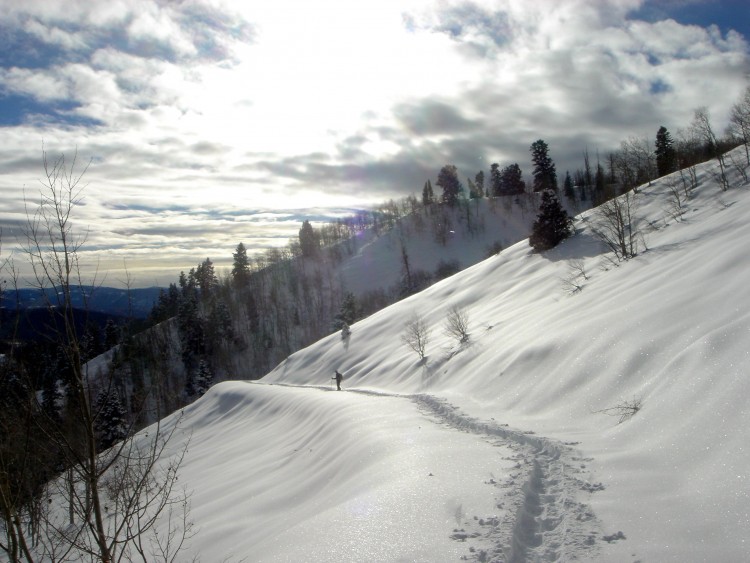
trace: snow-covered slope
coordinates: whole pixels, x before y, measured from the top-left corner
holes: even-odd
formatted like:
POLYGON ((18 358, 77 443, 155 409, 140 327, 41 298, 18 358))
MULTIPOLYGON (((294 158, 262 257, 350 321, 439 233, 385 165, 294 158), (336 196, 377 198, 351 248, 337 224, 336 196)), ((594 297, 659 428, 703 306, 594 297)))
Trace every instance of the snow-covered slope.
POLYGON ((527 237, 535 220, 539 194, 530 194, 520 196, 505 196, 496 198, 471 200, 454 209, 436 205, 405 217, 392 229, 377 237, 371 230, 360 234, 356 242, 358 246, 356 254, 335 267, 338 271, 333 275, 341 279, 345 288, 357 295, 374 290, 386 290, 398 284, 403 274, 402 244, 413 272, 421 270, 432 274, 440 262, 457 262, 462 269, 480 262, 490 254, 492 248, 509 246, 527 237))
POLYGON ((577 235, 546 254, 533 254, 525 241, 352 326, 349 339, 335 334, 289 357, 259 383, 222 382, 184 412, 183 428, 193 435, 180 479, 192 489, 192 515, 200 530, 187 551, 205 561, 563 561, 750 561, 750 442, 746 434, 750 424, 750 272, 747 267, 749 191, 736 177, 731 190, 723 193, 707 172, 714 164, 700 166, 700 185, 688 203, 683 222, 668 218, 668 178, 641 189, 638 216, 648 250, 616 267, 592 233, 593 211, 576 221, 577 235), (406 321, 416 312, 432 329, 425 362, 400 340, 406 321), (442 332, 447 312, 457 304, 468 313, 470 338, 462 345, 442 332), (640 402, 638 413, 622 423, 602 410, 640 402), (334 369, 344 372, 343 392, 332 391, 334 369), (577 293, 565 282, 582 269, 577 293))

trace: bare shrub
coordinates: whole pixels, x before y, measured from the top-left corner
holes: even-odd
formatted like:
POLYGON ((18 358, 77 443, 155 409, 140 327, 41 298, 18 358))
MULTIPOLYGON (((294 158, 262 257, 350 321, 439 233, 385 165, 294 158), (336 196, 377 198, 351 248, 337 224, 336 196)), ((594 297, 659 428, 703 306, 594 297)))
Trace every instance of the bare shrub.
POLYGON ((675 179, 670 177, 666 182, 668 194, 666 213, 677 221, 681 221, 683 217, 685 209, 685 197, 683 192, 675 179))
POLYGON ((748 184, 748 166, 742 160, 735 157, 733 153, 729 153, 729 159, 733 167, 738 173, 742 179, 744 184, 748 184))
POLYGON ((642 398, 633 398, 633 399, 625 401, 613 407, 607 408, 592 412, 618 417, 618 424, 625 422, 634 416, 642 407, 642 398))
POLYGON ((720 143, 712 127, 708 110, 705 106, 695 110, 693 122, 691 124, 691 128, 695 131, 695 135, 702 140, 706 146, 711 148, 713 155, 716 159, 719 166, 718 171, 714 169, 709 171, 712 176, 720 185, 722 191, 727 191, 729 187, 729 183, 726 173, 726 166, 724 156, 720 148, 720 143))
POLYGON ((469 319, 468 314, 465 309, 457 305, 453 305, 449 310, 446 318, 445 327, 445 333, 449 336, 456 339, 460 343, 466 343, 469 339, 469 335, 468 331, 469 319))
POLYGON ((572 295, 582 290, 583 288, 583 284, 581 280, 585 281, 589 279, 587 274, 586 274, 584 261, 580 259, 574 259, 569 262, 570 269, 567 277, 561 279, 563 290, 567 293, 572 295))
POLYGON ((414 313, 405 326, 401 338, 402 342, 409 347, 419 355, 420 360, 424 360, 427 345, 429 341, 431 331, 425 319, 416 313, 414 313))
POLYGON ((587 274, 586 274, 584 261, 581 259, 572 259, 569 263, 571 273, 576 275, 576 277, 581 277, 585 280, 589 279, 587 274))
POLYGON ((595 222, 592 230, 595 236, 601 240, 615 255, 618 261, 627 260, 637 255, 640 234, 636 227, 637 221, 635 213, 637 206, 636 194, 632 192, 627 192, 621 196, 608 201, 597 208, 595 215, 595 222))

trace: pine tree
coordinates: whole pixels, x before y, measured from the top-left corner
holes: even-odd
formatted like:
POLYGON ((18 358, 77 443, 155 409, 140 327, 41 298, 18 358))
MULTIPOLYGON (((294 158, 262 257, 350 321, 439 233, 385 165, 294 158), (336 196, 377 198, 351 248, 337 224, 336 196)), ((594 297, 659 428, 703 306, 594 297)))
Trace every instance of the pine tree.
POLYGON ((348 324, 344 323, 342 327, 341 328, 341 336, 342 340, 344 340, 348 339, 351 335, 351 330, 348 324))
POLYGON ((477 187, 471 178, 467 177, 467 185, 469 193, 469 198, 472 199, 476 199, 481 197, 481 195, 478 190, 477 187))
POLYGON ((542 194, 542 200, 537 218, 532 227, 532 233, 529 239, 529 243, 535 250, 539 252, 550 249, 556 246, 564 239, 569 237, 572 233, 571 219, 561 205, 554 191, 547 189, 542 194))
POLYGON ((212 262, 209 257, 194 270, 194 276, 195 282, 200 289, 201 298, 205 300, 213 293, 213 291, 218 284, 218 280, 215 274, 215 270, 212 262))
POLYGON ((357 307, 356 298, 354 294, 348 291, 344 297, 339 311, 334 318, 333 327, 334 330, 339 330, 354 323, 357 319, 358 314, 357 307))
POLYGON ((458 173, 455 165, 446 165, 440 170, 436 184, 443 189, 442 201, 451 207, 457 204, 462 190, 462 186, 458 178, 458 173))
POLYGON ((195 383, 195 390, 198 397, 203 396, 211 386, 213 382, 213 375, 207 362, 203 359, 201 359, 198 366, 198 371, 195 383))
POLYGON ((658 175, 661 177, 675 171, 676 157, 676 152, 673 146, 673 141, 669 132, 664 126, 660 126, 656 136, 655 149, 656 162, 658 175))
POLYGON ((55 370, 53 365, 49 365, 45 371, 42 392, 42 396, 41 407, 47 418, 52 422, 59 425, 62 421, 60 413, 60 402, 62 398, 62 394, 59 387, 57 378, 55 376, 55 370))
POLYGON ((188 370, 186 377, 185 386, 185 394, 188 401, 192 401, 196 394, 196 384, 195 377, 192 370, 188 370))
POLYGON ((243 243, 241 241, 236 248, 236 250, 233 254, 233 267, 231 273, 233 282, 238 289, 246 286, 249 280, 250 272, 249 261, 246 249, 243 243))
POLYGON ((191 296, 181 300, 177 317, 183 362, 188 372, 193 368, 195 357, 200 356, 205 352, 205 344, 203 320, 199 315, 198 310, 198 305, 195 296, 191 296))
POLYGON ((572 179, 568 171, 567 170, 563 184, 563 193, 567 199, 573 202, 575 201, 575 192, 572 179))
POLYGON ((540 139, 532 144, 530 148, 532 155, 532 162, 534 163, 533 178, 533 191, 537 192, 551 189, 557 191, 557 180, 555 166, 553 161, 549 156, 549 149, 547 143, 540 139))
POLYGON ((604 194, 605 190, 605 184, 606 180, 605 176, 605 172, 603 168, 599 162, 597 164, 594 182, 595 193, 596 193, 598 198, 602 198, 604 194))
POLYGON ((485 197, 484 180, 484 172, 480 170, 475 177, 475 184, 480 197, 485 197))
POLYGON ((501 175, 498 163, 492 163, 490 169, 490 185, 488 190, 494 198, 495 197, 502 195, 502 184, 501 175))
POLYGON ((100 447, 105 449, 124 439, 127 435, 128 424, 126 417, 126 411, 117 393, 113 392, 101 392, 97 398, 95 409, 97 425, 97 434, 100 447))
POLYGON ((434 203, 434 192, 429 179, 428 179, 424 186, 422 194, 422 201, 424 206, 428 206, 434 203))
POLYGON ((104 346, 106 350, 113 348, 119 343, 120 337, 120 329, 112 319, 108 319, 105 326, 104 335, 104 346))
POLYGON ((234 338, 234 327, 231 314, 230 309, 226 302, 222 299, 217 301, 217 302, 211 314, 214 323, 218 330, 220 337, 230 340, 234 338))
POLYGON ((522 178, 522 172, 518 164, 514 163, 504 168, 500 173, 500 195, 519 195, 525 192, 525 184, 522 178))
POLYGON ((300 248, 303 256, 310 257, 316 255, 320 246, 320 240, 319 236, 315 231, 309 221, 305 219, 299 232, 300 248))

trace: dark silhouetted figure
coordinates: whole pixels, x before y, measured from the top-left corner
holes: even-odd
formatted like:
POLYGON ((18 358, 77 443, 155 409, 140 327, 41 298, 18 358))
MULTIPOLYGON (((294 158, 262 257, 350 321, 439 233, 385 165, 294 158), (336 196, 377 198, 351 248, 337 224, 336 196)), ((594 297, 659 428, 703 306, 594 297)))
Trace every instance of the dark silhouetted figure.
POLYGON ((336 370, 335 371, 335 377, 331 379, 336 379, 337 390, 341 390, 341 382, 343 378, 342 374, 336 370))

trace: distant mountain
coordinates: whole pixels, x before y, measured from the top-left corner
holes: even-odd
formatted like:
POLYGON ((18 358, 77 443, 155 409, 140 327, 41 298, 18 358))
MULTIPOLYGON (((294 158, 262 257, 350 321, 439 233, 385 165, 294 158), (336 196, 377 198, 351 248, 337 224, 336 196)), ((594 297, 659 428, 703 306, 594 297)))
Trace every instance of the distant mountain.
MULTIPOLYGON (((0 309, 0 340, 5 341, 40 342, 57 340, 58 336, 65 333, 61 318, 50 310, 42 307, 28 307, 20 310, 20 314, 16 317, 16 310, 0 309)), ((117 314, 94 311, 86 311, 79 309, 73 309, 73 315, 76 333, 80 335, 84 334, 87 327, 95 326, 103 330, 109 320, 120 326, 127 324, 127 318, 117 314)))
MULTIPOLYGON (((156 287, 133 289, 122 289, 106 287, 83 286, 72 288, 72 304, 77 309, 119 317, 143 319, 147 317, 157 299, 162 288, 156 287)), ((33 309, 46 307, 48 303, 57 304, 58 288, 47 288, 43 292, 36 288, 28 288, 16 290, 6 290, 0 297, 0 308, 7 309, 33 309)))

